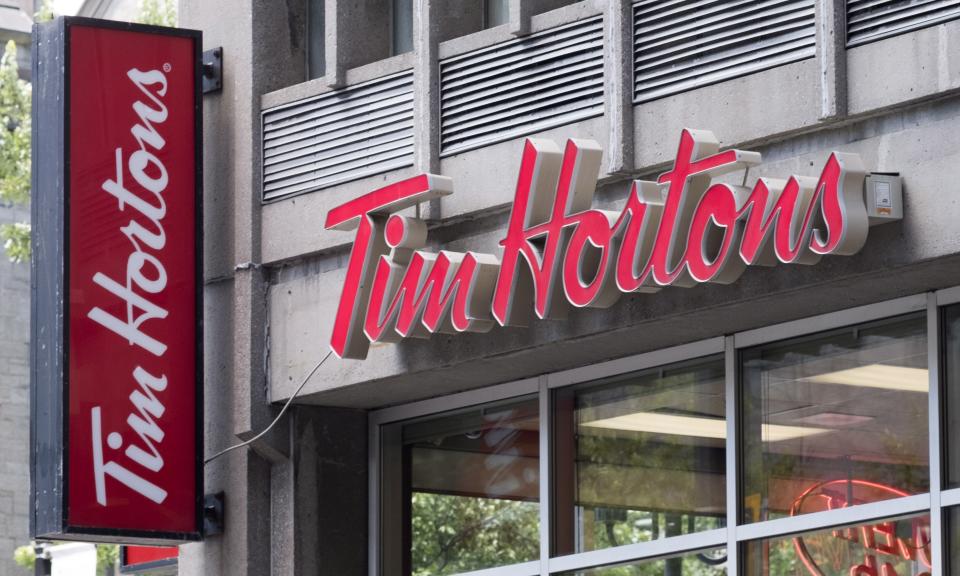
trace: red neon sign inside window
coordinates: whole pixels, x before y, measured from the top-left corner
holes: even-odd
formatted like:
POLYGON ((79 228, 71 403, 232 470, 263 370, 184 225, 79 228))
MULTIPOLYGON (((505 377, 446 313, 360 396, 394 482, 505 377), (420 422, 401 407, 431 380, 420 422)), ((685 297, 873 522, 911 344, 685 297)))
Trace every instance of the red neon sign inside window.
MULTIPOLYGON (((864 548, 863 561, 850 567, 848 574, 852 576, 899 576, 894 564, 901 561, 916 562, 928 569, 916 576, 929 576, 932 565, 930 553, 930 528, 928 518, 922 517, 835 529, 831 534, 833 538, 860 545, 864 548), (910 537, 897 530, 898 523, 910 522, 910 537)), ((877 497, 863 498, 870 494, 891 497, 902 497, 910 494, 896 488, 872 481, 853 479, 842 479, 815 484, 803 492, 793 503, 790 510, 791 516, 813 511, 833 510, 877 500, 877 497)), ((814 576, 829 576, 814 560, 814 556, 803 536, 793 538, 794 549, 806 568, 814 576)))

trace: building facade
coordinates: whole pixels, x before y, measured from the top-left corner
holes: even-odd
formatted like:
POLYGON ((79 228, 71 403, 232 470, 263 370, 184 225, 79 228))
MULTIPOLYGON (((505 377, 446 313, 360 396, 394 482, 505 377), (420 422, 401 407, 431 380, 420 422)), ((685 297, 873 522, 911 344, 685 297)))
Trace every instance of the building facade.
MULTIPOLYGON (((181 574, 320 574, 385 576, 470 573, 488 576, 666 574, 960 574, 960 475, 956 437, 960 315, 960 8, 953 2, 838 0, 763 1, 489 0, 180 1, 180 26, 203 30, 205 48, 224 48, 223 89, 204 97, 204 181, 206 454, 212 455, 263 430, 292 397, 292 407, 270 434, 206 464, 206 491, 225 493, 225 532, 181 547, 181 574), (490 330, 402 339, 393 332, 426 336, 421 307, 391 320, 382 301, 368 312, 366 327, 386 341, 370 343, 360 331, 334 335, 344 285, 349 286, 358 231, 330 229, 333 209, 400 181, 425 183, 390 233, 383 215, 371 216, 373 254, 389 245, 399 275, 410 260, 443 250, 459 266, 472 251, 478 264, 505 265, 521 191, 538 191, 521 230, 549 221, 550 199, 573 189, 558 219, 594 209, 589 237, 585 218, 526 235, 511 298, 444 325, 449 309, 438 303, 434 327, 490 330), (641 250, 641 239, 614 234, 616 219, 669 204, 670 174, 687 161, 734 149, 743 150, 714 181, 731 194, 740 221, 713 212, 714 234, 698 237, 701 268, 712 270, 726 241, 751 230, 741 203, 760 188, 812 208, 806 219, 780 208, 784 247, 758 240, 746 271, 698 274, 691 260, 652 282, 639 277, 643 262, 627 259, 616 291, 594 272, 620 246, 641 250), (846 192, 860 195, 865 172, 888 183, 870 194, 876 210, 902 182, 903 219, 870 227, 865 243, 841 256, 815 253, 833 226, 821 196, 830 166, 860 175, 846 192), (535 276, 531 271, 557 245, 583 257, 535 276), (341 336, 344 352, 317 366, 341 336), (715 282, 685 282, 684 272, 715 282), (574 271, 561 291, 561 268, 574 271)), ((366 289, 357 288, 357 311, 367 307, 366 289)), ((682 181, 706 188, 703 174, 682 181)))

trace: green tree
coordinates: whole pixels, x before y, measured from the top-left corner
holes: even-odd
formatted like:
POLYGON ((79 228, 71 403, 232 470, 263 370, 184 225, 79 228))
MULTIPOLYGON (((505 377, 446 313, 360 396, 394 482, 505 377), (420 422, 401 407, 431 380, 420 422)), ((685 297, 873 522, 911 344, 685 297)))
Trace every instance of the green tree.
MULTIPOLYGON (((31 87, 29 83, 20 79, 18 73, 17 48, 12 39, 6 46, 0 64, 0 200, 6 204, 23 205, 29 201, 31 164, 31 87)), ((18 262, 28 259, 30 254, 30 227, 28 223, 19 222, 0 226, 0 237, 3 241, 5 251, 10 259, 18 262)))
POLYGON ((177 26, 177 15, 176 4, 174 0, 140 0, 140 13, 137 19, 139 23, 173 27, 177 26))

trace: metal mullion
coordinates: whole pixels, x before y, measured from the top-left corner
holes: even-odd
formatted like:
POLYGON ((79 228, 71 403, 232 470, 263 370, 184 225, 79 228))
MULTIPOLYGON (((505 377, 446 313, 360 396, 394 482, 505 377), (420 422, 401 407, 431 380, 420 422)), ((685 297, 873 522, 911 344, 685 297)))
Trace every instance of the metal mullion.
POLYGON ((554 512, 552 508, 552 480, 551 467, 553 454, 551 449, 552 443, 552 404, 546 376, 541 376, 537 379, 538 385, 539 417, 539 524, 540 549, 539 570, 540 576, 549 576, 549 560, 551 552, 551 518, 554 512))
POLYGON ((960 286, 955 286, 953 287, 947 288, 940 290, 935 293, 937 300, 937 306, 945 306, 953 304, 960 303, 960 286))
POLYGON ((538 391, 538 378, 530 378, 502 384, 468 391, 392 407, 382 409, 371 413, 371 421, 378 424, 382 424, 442 413, 448 411, 491 402, 533 394, 538 391))
POLYGON ((919 294, 833 312, 772 325, 742 332, 736 334, 736 344, 738 348, 744 348, 819 332, 920 311, 926 309, 926 294, 919 294))
POLYGON ((380 426, 372 417, 368 417, 368 543, 368 576, 379 576, 380 570, 380 557, 379 553, 381 536, 380 499, 380 426))
POLYGON ((644 353, 578 368, 558 372, 551 375, 548 384, 550 388, 560 387, 572 384, 674 363, 712 355, 720 353, 724 350, 724 337, 716 337, 709 339, 644 353))
POLYGON ((726 469, 725 486, 726 490, 727 576, 738 576, 739 554, 737 532, 739 520, 737 512, 740 508, 739 497, 739 477, 738 456, 739 448, 738 423, 739 407, 737 391, 738 373, 736 344, 734 336, 726 336, 725 341, 725 393, 726 437, 726 469))
POLYGON ((660 539, 553 558, 549 559, 549 573, 553 574, 597 567, 652 560, 700 550, 720 547, 727 543, 727 530, 723 528, 660 539))
POLYGON ((888 500, 855 505, 855 506, 741 525, 737 527, 736 534, 738 543, 793 535, 844 526, 851 526, 869 523, 880 519, 897 517, 928 512, 930 504, 930 495, 927 493, 888 500))
POLYGON ((455 576, 535 576, 539 574, 540 561, 530 561, 522 563, 461 573, 456 574, 455 576))
POLYGON ((947 508, 960 505, 960 488, 951 489, 942 491, 940 497, 940 503, 943 508, 947 508))
POLYGON ((943 475, 941 439, 940 366, 940 317, 936 293, 927 293, 927 333, 929 389, 928 399, 929 429, 930 524, 932 569, 931 576, 942 576, 944 563, 941 497, 943 475))

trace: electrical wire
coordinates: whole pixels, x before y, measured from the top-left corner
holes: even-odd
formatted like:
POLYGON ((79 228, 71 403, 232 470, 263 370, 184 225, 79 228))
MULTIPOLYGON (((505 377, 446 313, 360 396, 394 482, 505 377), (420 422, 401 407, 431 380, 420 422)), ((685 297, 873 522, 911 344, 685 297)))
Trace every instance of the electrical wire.
POLYGON ((262 431, 252 438, 248 440, 229 447, 204 460, 204 465, 232 451, 246 446, 256 441, 268 433, 277 423, 283 416, 293 401, 298 395, 309 380, 333 353, 331 350, 315 365, 302 381, 294 392, 286 402, 280 412, 270 424, 262 431))

